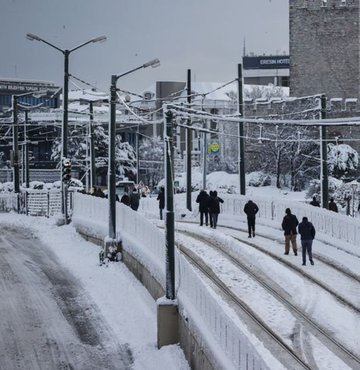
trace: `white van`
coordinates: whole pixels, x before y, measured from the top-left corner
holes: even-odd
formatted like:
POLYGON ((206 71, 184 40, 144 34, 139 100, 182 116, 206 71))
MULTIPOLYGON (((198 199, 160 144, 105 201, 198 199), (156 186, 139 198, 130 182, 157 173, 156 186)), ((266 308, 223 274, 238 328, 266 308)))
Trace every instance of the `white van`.
POLYGON ((120 197, 124 194, 130 194, 135 187, 135 183, 134 181, 122 180, 116 182, 116 194, 120 197))

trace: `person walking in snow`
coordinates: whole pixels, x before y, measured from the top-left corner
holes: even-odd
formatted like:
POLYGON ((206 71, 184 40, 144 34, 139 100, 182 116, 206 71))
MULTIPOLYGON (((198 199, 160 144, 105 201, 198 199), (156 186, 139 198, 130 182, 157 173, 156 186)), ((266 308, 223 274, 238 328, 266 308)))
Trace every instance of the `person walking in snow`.
POLYGON ((250 200, 245 204, 244 209, 244 211, 247 216, 248 230, 248 238, 255 237, 255 221, 256 215, 259 210, 258 206, 251 200, 250 200))
POLYGON ((199 203, 200 222, 200 226, 203 226, 204 216, 205 218, 205 222, 207 227, 208 226, 209 204, 209 196, 205 190, 201 190, 196 199, 196 203, 199 203))
POLYGON ((211 227, 215 229, 216 229, 218 218, 218 216, 220 212, 220 203, 224 203, 223 199, 222 199, 217 195, 217 191, 213 191, 211 194, 209 204, 209 211, 211 219, 211 227))
POLYGON ((334 198, 331 198, 329 203, 328 205, 328 209, 337 213, 338 213, 338 208, 335 202, 334 203, 334 198))
POLYGON ((140 196, 137 189, 134 186, 132 193, 130 195, 130 205, 133 210, 137 211, 138 207, 139 207, 140 197, 140 196))
POLYGON ((160 187, 160 190, 157 199, 159 202, 160 220, 163 220, 163 210, 165 206, 165 195, 164 188, 162 187, 160 187))
POLYGON ((317 200, 316 196, 313 196, 313 198, 311 202, 310 201, 310 205, 318 207, 320 207, 320 204, 317 200))
POLYGON ((291 212, 290 208, 286 208, 285 212, 286 214, 283 219, 282 224, 282 229, 284 230, 285 242, 285 255, 288 255, 290 250, 290 243, 291 241, 292 248, 295 255, 296 257, 297 255, 297 242, 296 244, 297 231, 296 229, 299 223, 297 217, 291 213, 291 212))
POLYGON ((302 253, 302 265, 306 265, 306 253, 308 254, 309 260, 312 266, 314 264, 312 256, 312 244, 315 237, 315 233, 316 233, 315 229, 312 223, 308 221, 308 217, 303 217, 302 222, 299 224, 298 229, 299 233, 301 237, 302 253))

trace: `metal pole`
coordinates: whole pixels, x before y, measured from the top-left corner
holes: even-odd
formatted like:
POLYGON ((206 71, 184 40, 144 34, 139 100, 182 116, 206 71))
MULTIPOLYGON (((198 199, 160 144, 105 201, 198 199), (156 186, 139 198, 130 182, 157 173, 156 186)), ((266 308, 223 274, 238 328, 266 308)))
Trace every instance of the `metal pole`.
POLYGON ((26 188, 29 188, 29 184, 30 180, 29 175, 29 151, 27 134, 28 116, 28 111, 25 111, 25 118, 24 135, 24 139, 25 159, 25 180, 26 188))
MULTIPOLYGON (((192 157, 191 153, 192 145, 192 130, 188 127, 186 131, 187 136, 186 145, 186 178, 187 182, 186 191, 186 200, 187 208, 190 212, 192 209, 192 201, 191 197, 192 193, 191 178, 191 167, 192 163, 191 159, 192 157)), ((190 108, 191 100, 191 71, 189 68, 187 71, 187 102, 190 108)), ((192 120, 188 119, 188 126, 191 126, 191 121, 192 120)))
POLYGON ((173 185, 174 181, 173 170, 173 132, 172 113, 170 112, 165 113, 166 119, 166 124, 164 124, 164 129, 165 171, 166 187, 165 191, 166 201, 165 234, 166 252, 166 298, 171 300, 175 299, 175 255, 174 248, 175 250, 174 214, 174 192, 173 185))
POLYGON ((18 137, 18 115, 17 96, 13 95, 12 100, 13 122, 13 174, 14 190, 15 194, 20 192, 19 179, 19 158, 18 137))
MULTIPOLYGON (((321 144, 322 160, 321 164, 322 168, 322 207, 328 209, 328 179, 327 156, 327 137, 326 126, 322 124, 321 129, 321 144)), ((322 94, 321 99, 321 119, 326 119, 326 96, 322 94)))
MULTIPOLYGON (((238 157, 239 165, 240 192, 241 195, 245 195, 246 191, 245 172, 245 156, 244 151, 245 153, 244 132, 244 122, 239 122, 238 130, 239 134, 239 159, 238 157)), ((238 64, 238 110, 241 117, 244 117, 243 94, 243 87, 242 68, 242 64, 238 64)))
POLYGON ((110 97, 110 111, 109 134, 109 160, 108 183, 109 212, 109 236, 112 240, 116 238, 116 182, 115 173, 116 169, 115 162, 115 146, 116 124, 116 86, 117 78, 116 74, 111 76, 110 97))
POLYGON ((90 183, 90 187, 92 188, 97 185, 96 184, 96 176, 95 155, 95 151, 94 132, 93 121, 94 117, 93 112, 93 102, 89 102, 90 120, 90 164, 91 172, 90 183))
POLYGON ((64 50, 64 77, 63 100, 63 111, 62 134, 62 157, 67 159, 68 155, 67 141, 68 137, 68 93, 69 71, 69 50, 64 50))
MULTIPOLYGON (((207 167, 207 134, 204 130, 203 135, 203 188, 205 191, 206 187, 206 183, 207 167)), ((203 124, 203 128, 207 129, 207 121, 205 120, 203 124)))
MULTIPOLYGON (((62 134, 62 153, 61 164, 62 168, 61 173, 63 173, 63 160, 68 157, 67 142, 68 134, 67 136, 68 130, 68 91, 69 69, 69 54, 70 54, 69 50, 64 50, 64 76, 63 99, 63 111, 62 134)), ((64 216, 64 221, 66 225, 68 222, 67 197, 67 187, 61 176, 62 192, 62 209, 64 216)))
POLYGON ((139 134, 140 136, 139 130, 139 126, 137 127, 136 138, 136 182, 138 185, 140 180, 139 175, 139 170, 140 166, 139 165, 140 161, 139 154, 139 134))

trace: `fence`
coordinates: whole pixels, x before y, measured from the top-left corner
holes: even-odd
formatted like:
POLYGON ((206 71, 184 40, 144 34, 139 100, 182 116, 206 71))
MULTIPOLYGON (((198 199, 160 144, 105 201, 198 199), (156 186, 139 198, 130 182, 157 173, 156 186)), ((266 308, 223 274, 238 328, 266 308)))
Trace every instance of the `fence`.
MULTIPOLYGON (((360 246, 360 224, 358 219, 346 216, 321 208, 298 202, 266 197, 258 197, 252 196, 252 200, 256 202, 259 207, 258 217, 264 220, 273 220, 280 226, 284 216, 286 208, 290 208, 293 214, 297 216, 300 222, 305 215, 313 223, 316 230, 320 233, 329 238, 334 238, 353 245, 360 246)), ((222 211, 225 213, 237 215, 244 215, 243 209, 249 197, 238 195, 225 195, 222 211)))
MULTIPOLYGON (((44 216, 48 217, 62 213, 61 206, 62 205, 61 198, 62 192, 58 189, 53 190, 29 190, 18 193, 8 192, 0 193, 0 212, 6 212, 15 211, 19 213, 22 213, 33 216, 44 216)), ((69 214, 71 214, 73 207, 73 203, 74 191, 67 191, 67 202, 69 214)))
MULTIPOLYGON (((254 370, 261 369, 265 370, 269 368, 258 352, 255 345, 250 341, 240 324, 235 322, 229 313, 230 309, 224 310, 223 303, 211 293, 204 282, 180 253, 176 250, 176 274, 177 278, 176 287, 178 294, 179 306, 188 320, 192 323, 191 327, 195 329, 203 347, 211 348, 217 362, 223 364, 228 364, 223 368, 250 368, 254 370)), ((160 230, 144 216, 121 203, 116 203, 116 221, 117 237, 122 240, 123 248, 141 263, 165 290, 165 237, 164 232, 160 230)), ((103 239, 107 235, 108 219, 108 200, 81 194, 76 194, 74 200, 73 220, 76 225, 81 227, 82 231, 86 230, 92 236, 103 239)), ((278 362, 269 354, 273 362, 278 362)))

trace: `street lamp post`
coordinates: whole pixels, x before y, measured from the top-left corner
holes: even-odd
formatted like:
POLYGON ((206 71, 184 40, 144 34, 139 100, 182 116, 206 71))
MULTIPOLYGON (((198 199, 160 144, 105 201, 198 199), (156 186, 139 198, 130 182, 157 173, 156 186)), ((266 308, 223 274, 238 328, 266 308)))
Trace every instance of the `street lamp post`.
MULTIPOLYGON (((106 36, 100 36, 87 41, 71 49, 62 49, 38 36, 31 33, 27 33, 25 37, 31 41, 35 40, 36 41, 42 42, 59 51, 64 55, 64 76, 63 99, 63 111, 62 134, 62 154, 61 167, 64 158, 67 158, 68 154, 67 142, 68 140, 68 94, 69 72, 69 55, 74 51, 88 44, 92 43, 101 42, 106 40, 106 36)), ((67 207, 66 190, 66 186, 62 180, 62 188, 63 192, 62 203, 62 208, 64 215, 64 219, 65 223, 68 223, 67 207)))
MULTIPOLYGON (((116 125, 116 97, 117 89, 116 85, 119 78, 134 72, 140 69, 150 67, 150 66, 154 68, 160 65, 159 59, 155 59, 119 75, 111 75, 110 98, 110 109, 109 132, 109 146, 108 179, 108 188, 109 210, 109 231, 108 235, 110 240, 109 241, 111 244, 116 243, 116 178, 115 147, 116 125)), ((105 243, 105 256, 107 256, 107 246, 105 243)))

